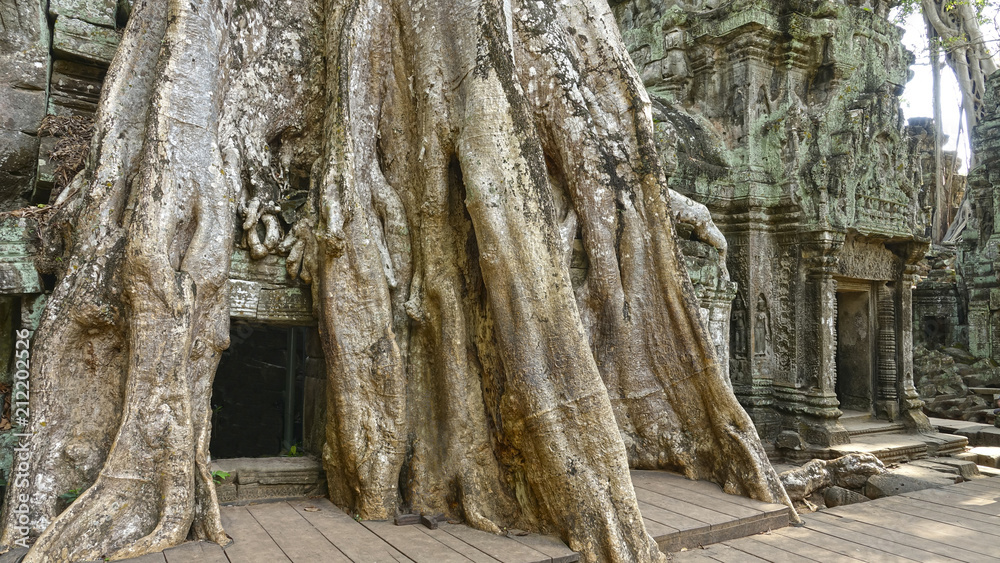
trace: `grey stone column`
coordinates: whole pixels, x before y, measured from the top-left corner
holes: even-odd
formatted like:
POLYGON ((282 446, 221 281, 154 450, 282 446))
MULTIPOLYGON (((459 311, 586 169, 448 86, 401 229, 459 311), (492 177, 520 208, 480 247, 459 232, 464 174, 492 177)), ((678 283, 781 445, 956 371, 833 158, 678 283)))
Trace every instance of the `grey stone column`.
POLYGON ((913 318, 912 291, 917 279, 917 265, 908 263, 905 267, 901 282, 896 284, 895 296, 897 316, 897 355, 898 387, 900 394, 900 407, 902 420, 908 427, 921 431, 932 431, 933 429, 922 409, 924 404, 915 388, 913 377, 913 345, 912 336, 913 318))
POLYGON ((811 350, 811 358, 807 363, 805 403, 800 434, 807 442, 826 447, 850 442, 848 432, 838 420, 842 414, 836 394, 836 323, 837 309, 835 272, 837 261, 836 253, 841 248, 844 238, 842 234, 829 231, 818 231, 808 235, 814 239, 803 247, 803 256, 808 269, 806 285, 806 299, 807 307, 805 313, 806 349, 811 350))
POLYGON ((894 421, 899 413, 897 386, 898 382, 897 363, 895 299, 890 288, 884 285, 880 285, 877 290, 878 345, 877 350, 877 386, 876 415, 894 421))
POLYGON ((894 289, 895 313, 897 390, 899 398, 900 419, 907 427, 919 431, 931 431, 932 427, 922 409, 924 404, 915 388, 913 378, 913 289, 918 278, 918 263, 926 253, 928 245, 926 241, 910 241, 894 245, 887 245, 891 251, 902 259, 900 275, 894 289))

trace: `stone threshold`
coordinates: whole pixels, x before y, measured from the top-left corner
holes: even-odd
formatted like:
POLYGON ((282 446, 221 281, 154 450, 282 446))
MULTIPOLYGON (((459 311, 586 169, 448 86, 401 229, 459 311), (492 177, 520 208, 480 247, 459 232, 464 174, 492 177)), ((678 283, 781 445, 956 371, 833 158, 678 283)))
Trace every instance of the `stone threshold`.
POLYGON ((223 479, 221 475, 217 477, 216 490, 220 504, 227 505, 243 505, 255 502, 285 500, 322 496, 326 496, 327 490, 326 478, 320 460, 312 456, 290 457, 239 458, 212 460, 212 472, 224 472, 230 474, 223 479))

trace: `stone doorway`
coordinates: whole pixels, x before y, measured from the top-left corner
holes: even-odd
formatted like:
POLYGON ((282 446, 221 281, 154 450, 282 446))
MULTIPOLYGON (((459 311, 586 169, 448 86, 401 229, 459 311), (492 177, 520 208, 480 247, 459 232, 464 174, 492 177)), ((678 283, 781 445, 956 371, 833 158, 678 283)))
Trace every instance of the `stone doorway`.
POLYGON ((289 450, 290 446, 298 444, 297 451, 302 449, 303 378, 300 369, 304 364, 304 327, 278 326, 234 321, 231 326, 231 346, 222 355, 213 385, 212 406, 212 435, 210 449, 213 459, 248 457, 277 456, 289 450))
POLYGON ((875 366, 876 346, 875 313, 876 309, 871 282, 856 280, 838 280, 836 330, 837 339, 836 362, 836 393, 842 410, 858 411, 871 414, 874 410, 875 400, 875 366))

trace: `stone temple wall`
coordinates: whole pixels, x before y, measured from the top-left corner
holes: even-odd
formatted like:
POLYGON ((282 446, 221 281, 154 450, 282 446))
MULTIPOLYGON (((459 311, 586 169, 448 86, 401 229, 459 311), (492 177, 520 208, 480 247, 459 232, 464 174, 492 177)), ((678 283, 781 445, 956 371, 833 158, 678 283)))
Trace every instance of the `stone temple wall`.
POLYGON ((916 430, 928 427, 912 382, 912 289, 928 242, 930 199, 924 166, 929 143, 924 126, 909 128, 900 115, 899 100, 912 58, 900 42, 900 30, 888 21, 888 3, 739 0, 611 0, 625 40, 651 98, 658 137, 671 188, 708 206, 729 244, 728 270, 738 289, 731 311, 729 370, 734 390, 766 441, 791 434, 802 448, 827 447, 850 439, 839 421, 844 401, 877 417, 903 421, 916 430), (846 341, 870 356, 870 366, 852 367, 842 360, 846 341), (849 323, 838 315, 838 304, 857 308, 849 323))
POLYGON ((979 163, 968 175, 969 198, 972 204, 972 214, 959 242, 958 270, 965 288, 967 303, 969 351, 978 358, 984 358, 1000 363, 1000 282, 997 277, 1000 272, 1000 188, 1000 98, 1000 71, 989 77, 985 97, 987 113, 973 133, 973 141, 979 163))
POLYGON ((53 186, 56 165, 48 156, 60 140, 44 127, 41 120, 47 115, 80 118, 87 124, 95 111, 105 73, 117 46, 128 4, 113 0, 26 0, 0 4, 0 11, 9 10, 17 14, 6 14, 0 19, 6 27, 0 31, 4 36, 0 43, 0 87, 9 91, 0 95, 0 115, 14 116, 10 121, 0 120, 0 210, 13 209, 31 203, 47 203, 53 186))

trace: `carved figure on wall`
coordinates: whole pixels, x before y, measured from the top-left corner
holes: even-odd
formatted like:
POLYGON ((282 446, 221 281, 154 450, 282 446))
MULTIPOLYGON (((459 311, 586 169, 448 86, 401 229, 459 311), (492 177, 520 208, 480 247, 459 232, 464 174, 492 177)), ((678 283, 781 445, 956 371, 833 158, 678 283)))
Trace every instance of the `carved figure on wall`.
POLYGON ((754 334, 754 354, 757 356, 765 356, 769 355, 771 348, 771 332, 769 324, 769 313, 767 301, 764 295, 760 294, 755 313, 754 334))
POLYGON ((732 359, 745 359, 747 356, 747 334, 748 336, 747 309, 742 296, 738 295, 733 304, 731 316, 731 332, 730 347, 732 359))
POLYGON ((666 32, 664 36, 664 46, 665 56, 662 62, 662 74, 665 79, 681 80, 688 77, 689 73, 685 51, 685 31, 676 28, 666 32))

